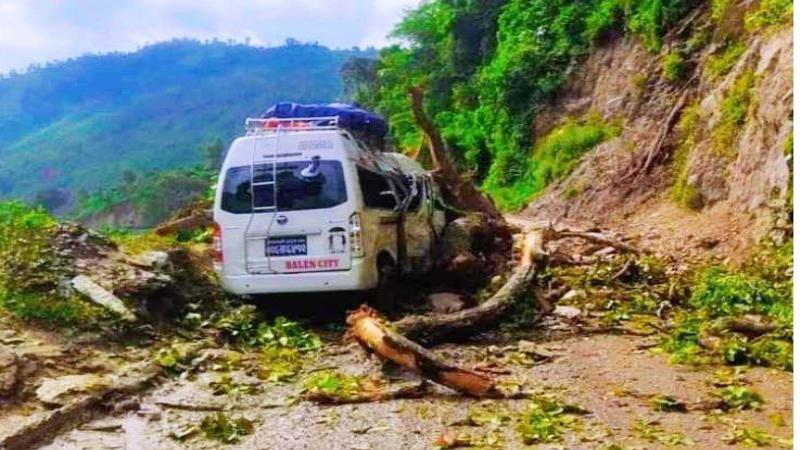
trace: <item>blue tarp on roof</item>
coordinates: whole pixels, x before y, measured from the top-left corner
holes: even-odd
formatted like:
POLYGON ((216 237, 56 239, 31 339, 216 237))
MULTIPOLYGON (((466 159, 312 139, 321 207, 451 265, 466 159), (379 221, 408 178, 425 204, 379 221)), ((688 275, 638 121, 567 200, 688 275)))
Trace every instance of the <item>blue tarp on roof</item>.
POLYGON ((263 114, 262 118, 301 118, 324 117, 338 117, 339 126, 354 132, 359 132, 382 139, 388 133, 388 123, 378 114, 364 110, 355 105, 339 103, 321 104, 302 104, 287 102, 282 102, 273 106, 263 114))

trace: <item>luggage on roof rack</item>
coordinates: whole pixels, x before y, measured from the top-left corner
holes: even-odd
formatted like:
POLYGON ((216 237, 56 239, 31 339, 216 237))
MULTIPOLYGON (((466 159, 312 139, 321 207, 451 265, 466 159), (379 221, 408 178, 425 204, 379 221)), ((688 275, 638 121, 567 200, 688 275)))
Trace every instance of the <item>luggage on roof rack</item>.
POLYGON ((302 104, 287 102, 281 102, 268 109, 261 118, 291 119, 316 118, 324 117, 329 118, 336 118, 335 124, 331 124, 350 131, 355 134, 373 140, 382 142, 388 131, 388 124, 380 115, 360 108, 356 105, 339 103, 321 104, 302 104))

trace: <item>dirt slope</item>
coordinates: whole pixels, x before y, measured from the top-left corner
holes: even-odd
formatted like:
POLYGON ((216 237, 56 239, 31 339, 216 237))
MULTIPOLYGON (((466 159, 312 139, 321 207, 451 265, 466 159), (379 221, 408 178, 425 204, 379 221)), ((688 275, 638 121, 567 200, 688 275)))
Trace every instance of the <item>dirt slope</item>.
POLYGON ((583 66, 574 73, 563 95, 539 115, 534 132, 540 137, 565 117, 599 113, 606 120, 623 122, 623 133, 587 153, 571 176, 553 184, 521 213, 525 218, 554 219, 607 226, 630 231, 661 252, 701 256, 739 257, 765 236, 780 237, 789 225, 785 206, 792 180, 786 150, 792 130, 792 28, 759 34, 746 34, 741 28, 742 9, 737 11, 738 26, 726 32, 710 21, 708 11, 695 15, 673 34, 661 54, 651 54, 634 38, 612 37, 607 44, 593 51, 583 66), (692 33, 704 27, 712 31, 706 44, 691 55, 688 82, 670 82, 665 79, 661 62, 667 53, 692 38, 692 33), (726 99, 752 75, 744 124, 734 125, 728 140, 720 138, 726 99), (712 57, 724 52, 725 39, 739 40, 746 48, 727 74, 713 78, 706 69, 712 57), (652 149, 664 130, 668 130, 650 171, 629 177, 633 167, 652 149), (697 117, 689 134, 677 122, 691 113, 697 117), (666 122, 685 91, 687 100, 677 108, 676 124, 665 128, 666 122), (675 201, 675 183, 683 183, 685 201, 675 201))

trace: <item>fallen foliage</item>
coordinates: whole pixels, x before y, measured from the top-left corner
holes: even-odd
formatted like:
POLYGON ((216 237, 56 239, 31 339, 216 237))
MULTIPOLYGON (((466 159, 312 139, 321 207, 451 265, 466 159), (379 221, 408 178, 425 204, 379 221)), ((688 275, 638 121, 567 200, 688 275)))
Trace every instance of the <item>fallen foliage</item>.
POLYGON ((200 424, 200 428, 205 434, 207 438, 227 444, 233 444, 239 442, 241 438, 254 432, 254 422, 244 417, 237 417, 233 418, 222 412, 218 412, 205 417, 200 424))

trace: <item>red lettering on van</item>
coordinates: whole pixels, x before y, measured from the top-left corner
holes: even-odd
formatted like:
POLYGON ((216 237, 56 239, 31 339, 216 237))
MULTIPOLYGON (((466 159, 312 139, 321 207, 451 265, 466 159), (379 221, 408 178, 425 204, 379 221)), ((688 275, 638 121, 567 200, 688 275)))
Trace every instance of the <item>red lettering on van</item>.
POLYGON ((286 261, 285 266, 286 270, 310 270, 320 268, 337 268, 339 265, 339 259, 321 259, 319 260, 300 260, 286 261))

